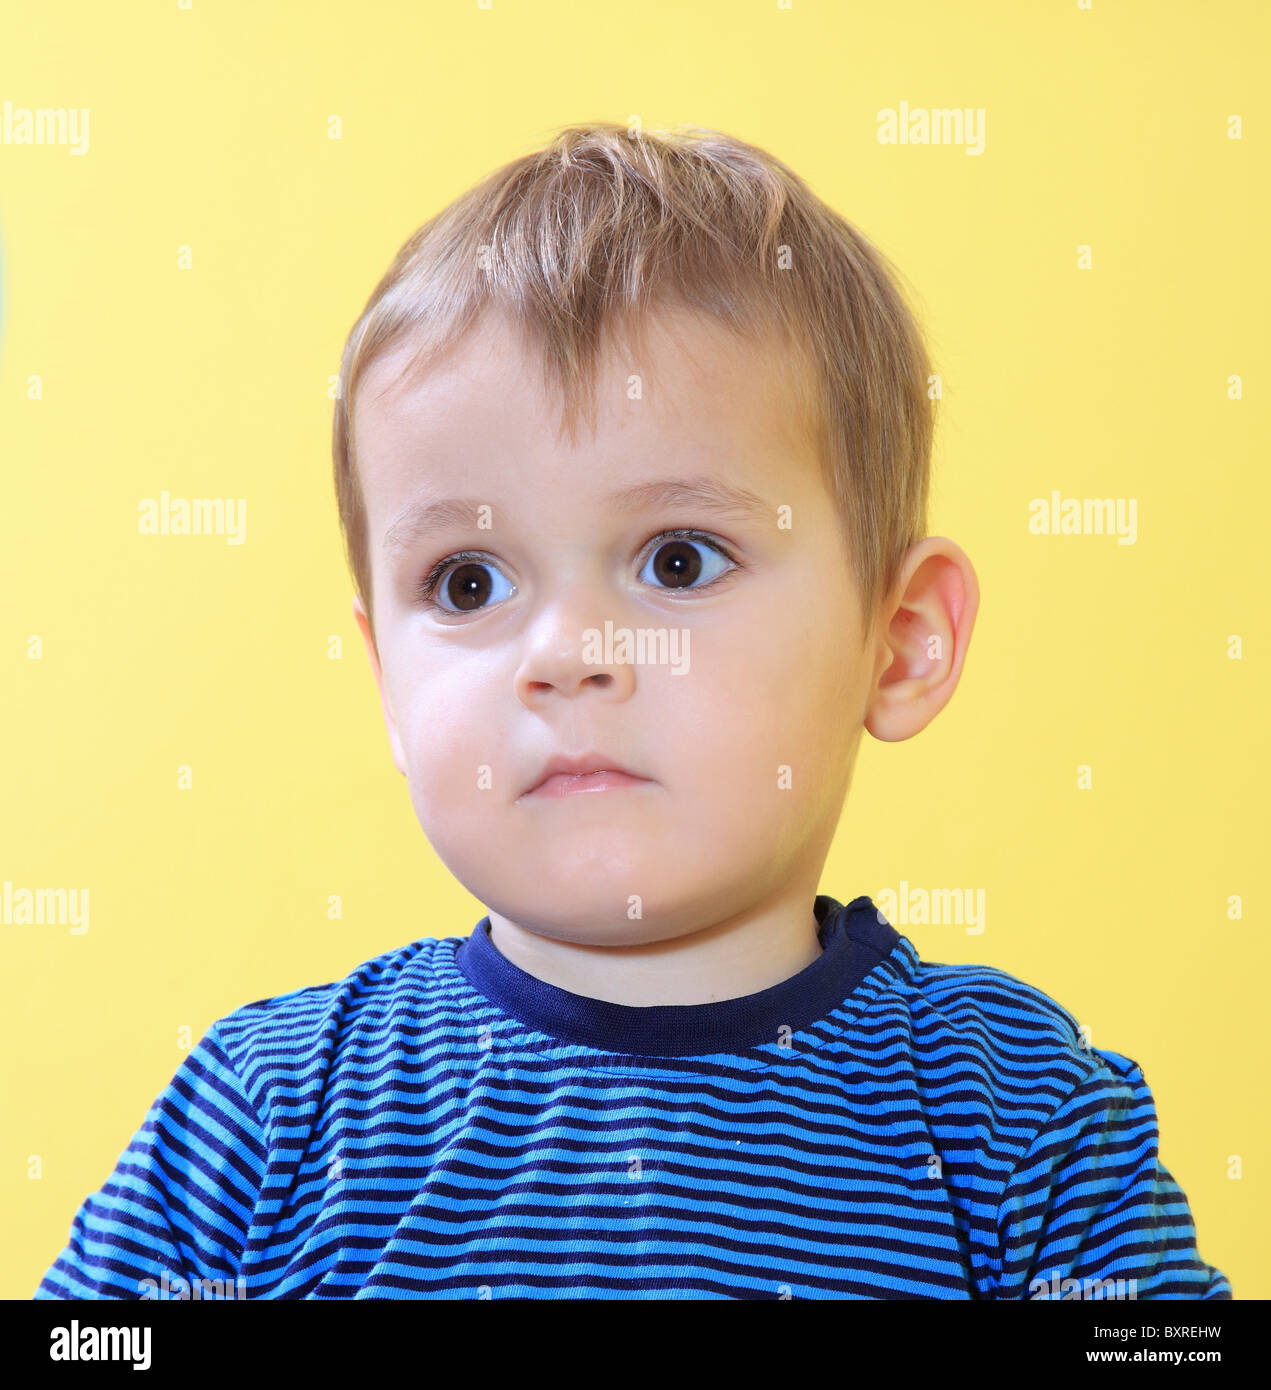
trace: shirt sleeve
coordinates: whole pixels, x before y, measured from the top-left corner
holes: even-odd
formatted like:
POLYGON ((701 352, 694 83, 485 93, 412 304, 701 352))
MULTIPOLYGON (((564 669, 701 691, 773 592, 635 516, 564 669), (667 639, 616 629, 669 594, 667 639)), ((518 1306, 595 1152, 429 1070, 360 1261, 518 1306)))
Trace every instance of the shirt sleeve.
POLYGON ((1092 1049, 1096 1070, 1073 1089, 1038 1133, 1010 1176, 997 1216, 1002 1275, 994 1296, 999 1299, 1232 1299, 1232 1291, 1224 1273, 1200 1259, 1193 1220, 1186 1197, 1158 1156, 1158 1121, 1153 1097, 1138 1064, 1115 1053, 1092 1049))
POLYGON ((267 1148, 260 1121, 213 1024, 160 1093, 105 1184, 83 1202, 72 1222, 69 1241, 35 1290, 34 1299, 120 1299, 246 1297, 237 1275, 265 1169, 267 1148))

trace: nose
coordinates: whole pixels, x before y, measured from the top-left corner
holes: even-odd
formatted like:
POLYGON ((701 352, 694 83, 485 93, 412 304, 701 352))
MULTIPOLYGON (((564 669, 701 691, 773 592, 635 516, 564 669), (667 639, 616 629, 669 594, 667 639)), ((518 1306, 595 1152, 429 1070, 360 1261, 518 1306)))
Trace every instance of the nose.
MULTIPOLYGON (((531 631, 514 681, 516 698, 531 709, 553 694, 573 698, 585 690, 620 702, 629 698, 635 687, 634 666, 619 659, 615 641, 606 642, 605 617, 582 613, 579 605, 564 603, 540 614, 531 631)), ((613 628, 619 626, 611 608, 608 620, 613 628)))

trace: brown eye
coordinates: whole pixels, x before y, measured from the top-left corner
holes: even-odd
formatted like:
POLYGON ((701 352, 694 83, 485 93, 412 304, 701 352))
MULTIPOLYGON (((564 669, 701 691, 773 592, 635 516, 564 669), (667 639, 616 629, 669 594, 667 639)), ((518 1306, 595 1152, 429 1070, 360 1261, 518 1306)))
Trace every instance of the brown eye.
POLYGON ((472 611, 482 606, 489 596, 492 588, 486 566, 468 562, 455 568, 445 582, 445 594, 457 611, 472 611))
POLYGON ((659 547, 652 557, 653 570, 658 581, 669 587, 684 587, 694 582, 702 569, 702 561, 694 546, 685 541, 678 540, 659 547))
POLYGON ((418 598, 424 604, 450 614, 471 613, 488 606, 492 593, 496 601, 509 596, 515 590, 492 562, 477 554, 460 554, 446 558, 435 566, 418 586, 418 598), (503 593, 494 592, 496 585, 493 575, 503 587, 503 593))
POLYGON ((698 532, 688 534, 671 533, 660 537, 640 576, 645 582, 667 589, 708 588, 728 570, 741 567, 717 544, 698 532), (705 572, 705 583, 697 583, 705 572))

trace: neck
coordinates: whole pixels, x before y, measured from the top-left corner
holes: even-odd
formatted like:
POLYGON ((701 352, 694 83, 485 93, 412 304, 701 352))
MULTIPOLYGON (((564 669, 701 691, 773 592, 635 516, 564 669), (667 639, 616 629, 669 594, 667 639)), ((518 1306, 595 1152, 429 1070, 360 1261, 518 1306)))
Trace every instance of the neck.
POLYGON ((515 922, 493 911, 488 912, 491 938, 501 955, 534 978, 579 996, 632 1006, 693 1005, 747 996, 768 989, 799 973, 821 955, 817 921, 812 910, 816 884, 800 884, 763 903, 748 905, 695 926, 682 919, 661 919, 629 924, 649 934, 666 933, 659 939, 603 944, 566 940, 515 922))

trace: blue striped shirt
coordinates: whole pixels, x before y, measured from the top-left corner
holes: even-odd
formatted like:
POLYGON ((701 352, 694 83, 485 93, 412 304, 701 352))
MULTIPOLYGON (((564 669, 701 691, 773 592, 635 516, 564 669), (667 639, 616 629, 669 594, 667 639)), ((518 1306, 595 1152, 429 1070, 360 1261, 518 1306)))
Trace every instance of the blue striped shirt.
POLYGON ((1140 1067, 1120 1054, 1086 1046, 1073 1016, 1040 991, 991 966, 925 962, 865 896, 846 904, 816 897, 822 954, 797 975, 754 995, 695 1005, 637 1007, 584 998, 534 978, 498 952, 484 917, 469 937, 425 938, 367 961, 343 980, 244 1005, 214 1023, 181 1063, 102 1188, 84 1201, 35 1298, 446 1298, 1231 1299, 1227 1277, 1200 1259, 1188 1200, 1159 1160, 1155 1104, 1140 1067))

